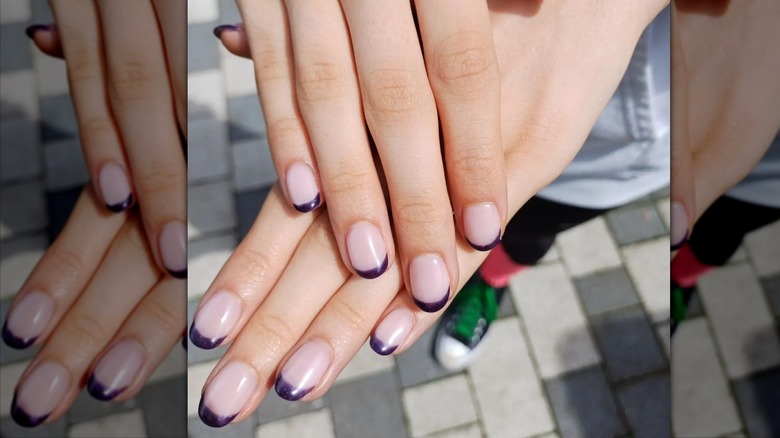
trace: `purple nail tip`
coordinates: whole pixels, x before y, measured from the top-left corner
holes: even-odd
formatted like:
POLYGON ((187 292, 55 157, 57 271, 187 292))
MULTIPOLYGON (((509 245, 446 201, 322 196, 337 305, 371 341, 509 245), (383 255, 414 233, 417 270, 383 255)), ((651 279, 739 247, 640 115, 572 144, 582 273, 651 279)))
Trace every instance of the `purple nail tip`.
POLYGON ((225 338, 225 336, 218 338, 208 338, 199 333, 193 324, 190 329, 190 338, 193 344, 198 347, 202 349, 209 350, 213 349, 217 347, 222 343, 225 338))
POLYGON ((172 270, 168 269, 168 273, 172 276, 179 279, 186 279, 187 277, 187 269, 179 270, 172 270))
POLYGON ((132 193, 123 201, 115 204, 106 204, 107 209, 113 212, 118 213, 122 212, 130 208, 134 203, 134 197, 132 193))
POLYGON ((320 205, 321 199, 319 192, 312 201, 302 204, 293 204, 294 208, 301 213, 305 213, 310 212, 317 208, 320 205))
POLYGON ((213 31, 214 35, 218 38, 222 38, 221 37, 222 32, 227 31, 225 30, 235 31, 239 29, 239 27, 235 25, 227 24, 226 24, 215 27, 213 31))
POLYGON ((299 400, 304 397, 312 391, 314 387, 313 386, 308 388, 302 389, 297 388, 285 380, 280 373, 276 380, 275 385, 275 390, 280 397, 286 400, 291 401, 295 401, 299 400))
POLYGON ((50 30, 52 26, 48 25, 39 24, 35 24, 26 28, 25 32, 27 36, 31 39, 34 38, 34 35, 37 31, 42 30, 50 30))
POLYGON ((382 275, 386 270, 388 266, 389 261, 387 255, 383 262, 376 268, 370 270, 362 271, 356 269, 356 273, 362 277, 366 279, 374 279, 382 275))
POLYGON ((494 241, 487 245, 481 246, 483 245, 477 245, 467 239, 468 243, 475 249, 481 251, 487 251, 491 250, 495 247, 497 246, 501 239, 500 231, 499 233, 494 241))
POLYGON ((688 232, 686 232, 686 233, 682 239, 678 242, 676 244, 672 244, 670 248, 670 251, 675 251, 680 249, 687 243, 689 236, 688 232))
POLYGON ((423 302, 415 298, 414 299, 415 304, 422 310, 429 313, 433 313, 438 311, 445 307, 449 299, 450 293, 449 287, 444 297, 440 300, 436 302, 429 303, 423 302))
POLYGON ((386 344, 374 336, 372 334, 370 341, 370 345, 373 350, 379 355, 386 356, 392 354, 398 347, 398 345, 390 346, 386 344))
POLYGON ((95 378, 94 373, 88 378, 87 389, 88 393, 94 398, 101 401, 109 401, 114 399, 122 392, 127 388, 125 387, 111 390, 105 386, 95 378))
POLYGON ((202 422, 207 425, 211 427, 218 428, 223 427, 233 421, 237 415, 225 416, 217 415, 206 406, 205 405, 202 396, 199 403, 198 414, 202 422))
POLYGON ((11 412, 11 417, 18 425, 29 428, 37 426, 44 422, 48 418, 49 414, 43 416, 37 417, 31 416, 18 406, 16 402, 16 396, 15 394, 12 401, 11 412))
POLYGON ((29 339, 23 339, 16 336, 13 333, 7 326, 7 322, 3 324, 2 334, 2 338, 6 345, 14 349, 19 349, 17 350, 25 349, 29 347, 36 341, 38 337, 34 337, 29 339))

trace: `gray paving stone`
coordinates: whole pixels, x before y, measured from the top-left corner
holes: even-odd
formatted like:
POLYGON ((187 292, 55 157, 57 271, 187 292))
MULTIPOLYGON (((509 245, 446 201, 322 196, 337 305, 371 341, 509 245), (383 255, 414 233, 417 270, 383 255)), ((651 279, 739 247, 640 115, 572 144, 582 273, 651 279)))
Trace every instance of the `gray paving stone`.
POLYGON ((12 236, 43 229, 47 226, 47 215, 43 183, 36 181, 4 186, 0 190, 0 202, 3 207, 0 211, 0 223, 2 227, 2 239, 12 236))
POLYGON ((226 181, 218 181, 211 183, 194 186, 190 186, 188 190, 188 206, 189 238, 200 238, 210 233, 228 230, 236 226, 234 199, 231 195, 233 191, 232 184, 226 181))
POLYGON ((656 338, 655 333, 640 306, 628 309, 615 311, 593 319, 592 323, 594 332, 607 368, 613 379, 617 381, 636 376, 662 368, 666 365, 663 354, 656 338))
POLYGON ((188 72, 192 72, 219 69, 218 42, 213 33, 215 23, 199 23, 188 25, 188 72))
POLYGON ((222 428, 212 428, 206 425, 196 416, 188 418, 187 423, 187 436, 190 438, 246 438, 255 436, 255 430, 256 425, 253 417, 251 416, 244 421, 237 423, 232 423, 222 428))
POLYGON ((185 374, 164 381, 146 386, 140 393, 138 399, 143 409, 146 426, 147 435, 151 437, 169 437, 173 438, 182 437, 187 434, 186 413, 187 387, 185 374))
POLYGON ((188 181, 193 182, 201 180, 225 177, 231 169, 229 162, 230 150, 227 141, 227 131, 225 122, 210 118, 191 120, 188 124, 188 138, 197 139, 197 147, 189 148, 188 159, 188 181))
POLYGON ((189 337, 189 329, 192 323, 192 319, 199 303, 200 299, 188 301, 188 318, 187 333, 184 335, 187 343, 187 364, 193 364, 216 359, 222 357, 229 347, 223 346, 211 350, 207 350, 196 347, 191 341, 189 337))
POLYGON ((232 148, 232 158, 233 162, 235 186, 238 191, 252 190, 271 185, 277 180, 277 176, 266 138, 254 138, 256 139, 245 140, 235 143, 232 148))
POLYGON ((583 369, 546 382, 547 393, 560 429, 561 436, 565 438, 584 437, 607 437, 618 436, 626 432, 624 426, 618 415, 615 403, 602 370, 598 367, 583 369))
POLYGON ((41 136, 41 140, 45 143, 61 140, 78 138, 78 126, 70 95, 65 95, 40 98, 41 136))
POLYGON ((511 294, 508 289, 503 295, 499 303, 498 314, 498 318, 503 318, 513 316, 517 314, 511 294))
POLYGON ((405 388, 444 377, 456 373, 445 370, 436 362, 432 355, 432 348, 435 332, 435 325, 427 331, 407 350, 396 357, 396 361, 402 386, 405 388))
POLYGON ((394 372, 386 372, 334 386, 329 392, 332 398, 331 409, 333 414, 336 436, 340 438, 359 438, 371 436, 382 436, 402 438, 407 436, 403 415, 399 383, 394 372))
POLYGON ((655 200, 667 198, 670 196, 670 186, 667 186, 652 193, 650 194, 651 198, 655 199, 655 200))
POLYGON ((780 415, 778 415, 778 407, 780 407, 780 368, 775 368, 764 373, 734 382, 733 387, 747 428, 748 436, 755 437, 780 437, 780 415))
POLYGON ((768 278, 762 280, 762 284, 771 306, 774 314, 776 318, 780 318, 780 275, 775 275, 775 276, 768 278))
POLYGON ((607 214, 608 221, 615 235, 618 244, 624 245, 651 238, 660 236, 666 233, 665 227, 661 218, 654 206, 650 205, 636 206, 618 209, 607 214))
POLYGON ((22 118, 13 120, 2 118, 3 128, 0 132, 0 181, 4 182, 22 179, 27 179, 40 175, 42 168, 42 154, 38 136, 39 132, 37 122, 22 118))
POLYGON ((255 413, 254 417, 258 424, 267 423, 296 415, 314 411, 327 407, 331 405, 331 392, 329 392, 319 399, 309 402, 290 402, 280 398, 272 389, 262 402, 255 413))
POLYGON ((9 416, 3 416, 0 422, 0 436, 18 438, 43 438, 62 437, 66 436, 67 424, 68 426, 67 415, 52 423, 41 425, 34 428, 27 428, 19 426, 9 416))
POLYGON ((705 311, 704 307, 702 303, 701 296, 698 291, 694 291, 693 295, 692 295, 687 307, 687 318, 693 318, 705 315, 705 311))
POLYGON ((2 84, 2 89, 0 101, 0 118, 5 122, 15 118, 25 118, 32 121, 37 121, 39 117, 39 108, 38 101, 39 97, 36 92, 36 79, 32 70, 19 70, 19 71, 0 73, 0 81, 2 84))
POLYGON ((79 394, 68 412, 70 423, 79 423, 109 415, 132 410, 138 406, 138 402, 137 397, 121 402, 113 402, 109 403, 95 399, 83 389, 79 394))
POLYGON ((235 194, 235 200, 237 220, 237 238, 239 242, 245 237, 255 220, 271 188, 271 186, 249 191, 239 192, 235 194))
POLYGON ((647 438, 668 437, 671 433, 671 384, 669 375, 665 373, 647 377, 620 388, 617 394, 635 438, 647 438))
POLYGON ((220 18, 219 20, 220 24, 233 24, 240 23, 242 20, 235 1, 233 0, 219 0, 219 4, 220 18))
MULTIPOLYGON (((0 365, 31 359, 41 348, 37 346, 22 350, 14 349, 7 346, 4 342, 0 342, 0 365)), ((6 320, 6 316, 13 298, 9 298, 0 302, 0 324, 3 324, 6 320)))
POLYGON ((253 94, 248 96, 233 97, 227 98, 227 105, 229 124, 229 138, 231 143, 252 138, 266 137, 266 130, 262 110, 260 106, 258 96, 253 94))
POLYGON ((31 47, 30 42, 25 33, 27 23, 8 23, 0 26, 0 72, 6 72, 30 68, 32 66, 31 47))
POLYGON ((69 189, 82 186, 90 180, 90 178, 79 141, 75 139, 57 141, 47 144, 44 148, 44 157, 46 169, 46 178, 47 188, 52 191, 69 189))
POLYGON ((31 0, 31 9, 32 15, 31 22, 36 23, 48 23, 53 21, 53 15, 49 6, 47 0, 31 0))
POLYGON ((594 274, 575 280, 575 285, 583 302, 586 313, 590 316, 634 305, 639 303, 639 299, 627 272, 623 267, 594 274))

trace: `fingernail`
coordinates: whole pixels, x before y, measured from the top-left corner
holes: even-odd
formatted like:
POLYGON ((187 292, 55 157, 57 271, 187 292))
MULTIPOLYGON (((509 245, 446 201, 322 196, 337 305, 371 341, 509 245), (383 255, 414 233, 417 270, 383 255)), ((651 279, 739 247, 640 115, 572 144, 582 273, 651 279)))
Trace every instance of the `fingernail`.
POLYGON ((206 425, 213 427, 222 427, 228 424, 235 418, 257 389, 257 375, 254 369, 242 362, 232 361, 225 365, 212 380, 205 389, 200 400, 198 411, 199 416, 206 425))
POLYGON ((21 384, 13 398, 11 409, 11 416, 17 424, 26 427, 34 427, 44 422, 55 408, 59 405, 68 387, 69 377, 67 370, 60 364, 50 361, 39 363, 21 384))
POLYGON ((410 264, 409 270, 411 291, 414 301, 421 310, 428 312, 435 312, 443 308, 446 304, 449 298, 450 292, 450 283, 449 274, 445 263, 439 255, 435 254, 424 254, 414 258, 410 264))
POLYGON ((186 225, 178 221, 173 221, 168 223, 162 228, 159 239, 162 260, 165 267, 171 275, 177 278, 187 278, 186 225))
POLYGON ((103 200, 110 211, 115 212, 121 212, 131 207, 134 201, 132 190, 126 173, 122 166, 116 163, 111 162, 102 166, 99 172, 98 181, 103 200))
POLYGON ((7 316, 2 332, 2 338, 7 345, 15 349, 23 349, 32 345, 43 332, 50 321, 53 311, 54 304, 52 298, 48 295, 42 292, 36 291, 30 291, 22 297, 22 298, 7 316))
POLYGON ((293 163, 287 170, 285 178, 288 192, 295 209, 303 213, 312 211, 320 205, 321 200, 319 190, 312 170, 308 165, 301 163, 293 163))
POLYGON ((277 377, 275 384, 275 389, 278 395, 286 400, 293 401, 299 400, 312 391, 329 367, 332 361, 332 353, 329 344, 321 340, 311 340, 300 347, 288 360, 277 377))
POLYGON ((137 342, 133 340, 125 340, 113 346, 100 360, 88 380, 87 390, 94 398, 104 401, 112 400, 127 388, 133 381, 144 362, 145 355, 143 347, 137 342))
POLYGON ((220 291, 211 296, 197 312, 194 318, 190 331, 190 338, 197 347, 204 349, 212 349, 220 345, 233 329, 241 313, 241 300, 233 293, 224 291, 220 291))
POLYGON ((688 238, 688 219, 685 208, 681 203, 676 202, 671 204, 670 213, 670 224, 671 252, 679 249, 684 245, 688 238))
POLYGON ((51 25, 38 24, 34 24, 26 28, 25 32, 27 36, 31 39, 33 39, 36 32, 39 31, 43 30, 47 31, 51 29, 51 25))
POLYGON ((463 214, 464 227, 467 240, 472 247, 480 251, 488 251, 495 247, 500 241, 501 223, 497 207, 492 203, 481 203, 483 204, 472 205, 465 208, 463 214))
POLYGON ((354 224, 349 231, 347 235, 347 245, 351 264, 357 273, 363 278, 372 279, 376 278, 383 274, 387 268, 388 264, 388 258, 383 237, 377 227, 368 222, 361 221, 354 224))
POLYGON ((411 311, 404 307, 400 307, 389 313, 380 323, 371 335, 370 344, 371 348, 377 353, 381 355, 390 355, 404 342, 411 331, 414 323, 414 316, 411 311))
POLYGON ((238 25, 237 25, 226 24, 215 27, 213 31, 214 34, 218 39, 221 38, 221 34, 225 31, 236 31, 240 29, 242 25, 238 24, 238 25))

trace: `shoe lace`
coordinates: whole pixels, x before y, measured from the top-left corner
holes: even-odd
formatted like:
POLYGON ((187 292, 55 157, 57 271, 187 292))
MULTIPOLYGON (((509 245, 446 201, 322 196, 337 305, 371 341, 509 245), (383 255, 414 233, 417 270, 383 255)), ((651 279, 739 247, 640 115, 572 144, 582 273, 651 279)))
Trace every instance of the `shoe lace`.
POLYGON ((471 339, 478 325, 481 318, 483 318, 489 323, 496 319, 498 311, 498 304, 496 300, 496 294, 494 289, 487 285, 479 285, 470 290, 462 291, 461 294, 466 293, 462 300, 458 303, 458 311, 459 317, 453 329, 454 333, 459 335, 465 339, 471 339))

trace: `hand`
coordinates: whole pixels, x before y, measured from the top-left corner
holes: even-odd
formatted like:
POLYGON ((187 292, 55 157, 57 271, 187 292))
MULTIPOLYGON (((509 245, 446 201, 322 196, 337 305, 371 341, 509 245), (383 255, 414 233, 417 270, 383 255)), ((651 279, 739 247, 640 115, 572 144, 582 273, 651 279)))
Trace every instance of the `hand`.
POLYGON ((19 425, 30 427, 53 421, 65 413, 85 384, 91 395, 100 400, 125 400, 134 396, 182 335, 186 323, 183 301, 185 281, 165 276, 156 266, 137 210, 118 214, 107 212, 90 186, 82 193, 66 226, 33 270, 11 305, 3 330, 3 340, 12 348, 25 348, 42 343, 41 349, 23 373, 15 389, 11 415, 19 425))
MULTIPOLYGON (((322 396, 373 330, 376 345, 387 344, 381 352, 398 354, 410 346, 440 315, 422 311, 405 290, 401 268, 394 264, 380 279, 369 281, 349 273, 338 252, 339 242, 325 215, 298 215, 288 204, 278 184, 269 196, 252 229, 216 277, 196 313, 190 334, 195 344, 209 349, 226 342, 233 343, 205 384, 199 415, 208 425, 219 426, 248 417, 273 385, 284 398, 309 400, 322 396), (382 338, 386 332, 395 333, 395 339, 382 338)), ((583 5, 548 0, 540 10, 529 12, 524 2, 489 2, 501 82, 502 142, 505 146, 510 216, 518 210, 524 202, 558 175, 576 153, 620 79, 640 33, 664 4, 657 2, 635 4, 583 5), (557 38, 544 38, 554 32, 557 38)), ((462 286, 487 255, 476 251, 459 241, 456 248, 460 270, 457 284, 462 286)), ((252 34, 245 35, 240 27, 220 34, 228 50, 245 57, 252 34)))
POLYGON ((158 266, 178 278, 186 278, 186 164, 179 133, 186 134, 186 43, 185 1, 119 2, 108 0, 50 0, 57 26, 31 26, 27 32, 44 53, 64 57, 84 154, 96 194, 108 210, 121 213, 138 201, 146 235, 158 266))
POLYGON ((674 250, 682 245, 698 219, 714 201, 744 178, 762 158, 780 129, 780 82, 776 80, 780 67, 780 57, 771 42, 780 40, 780 31, 773 21, 765 18, 780 16, 780 4, 772 1, 731 2, 719 17, 713 18, 711 9, 694 7, 695 2, 684 2, 685 8, 677 8, 673 14, 672 42, 674 97, 672 114, 675 137, 672 142, 671 239, 674 250))

